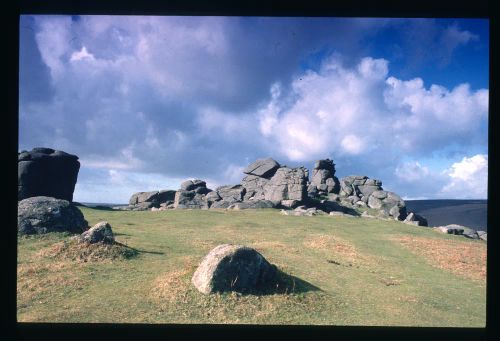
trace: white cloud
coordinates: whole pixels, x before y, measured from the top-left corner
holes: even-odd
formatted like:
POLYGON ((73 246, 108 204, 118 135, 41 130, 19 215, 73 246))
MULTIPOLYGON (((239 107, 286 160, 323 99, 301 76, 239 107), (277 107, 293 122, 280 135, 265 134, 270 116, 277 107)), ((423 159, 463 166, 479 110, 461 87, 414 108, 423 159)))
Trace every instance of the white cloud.
POLYGON ((357 155, 369 157, 378 157, 382 154, 388 159, 395 158, 403 152, 415 154, 433 152, 453 143, 458 144, 484 142, 486 138, 479 128, 486 122, 488 110, 488 89, 472 91, 468 84, 462 84, 451 90, 439 85, 424 86, 423 80, 419 78, 406 81, 388 76, 388 62, 383 59, 363 58, 355 68, 346 68, 335 55, 325 60, 319 72, 307 71, 293 80, 291 93, 274 95, 257 115, 261 133, 275 143, 282 154, 294 161, 309 161, 328 155, 357 155))
POLYGON ((74 52, 71 56, 70 61, 78 61, 87 59, 91 61, 93 61, 95 60, 94 55, 88 52, 85 46, 83 46, 81 50, 77 52, 74 52))
POLYGON ((341 144, 342 147, 347 153, 352 154, 360 154, 363 150, 365 147, 365 145, 362 139, 355 135, 351 134, 349 134, 342 139, 341 144))
POLYGON ((423 166, 417 161, 412 162, 408 162, 396 167, 395 171, 395 175, 401 180, 405 182, 414 182, 427 181, 430 173, 428 167, 423 166))
POLYGON ((449 183, 441 189, 440 195, 444 197, 459 198, 467 198, 482 199, 487 198, 488 170, 488 156, 484 154, 479 154, 468 158, 469 157, 465 157, 459 162, 454 163, 445 173, 449 176, 449 183))

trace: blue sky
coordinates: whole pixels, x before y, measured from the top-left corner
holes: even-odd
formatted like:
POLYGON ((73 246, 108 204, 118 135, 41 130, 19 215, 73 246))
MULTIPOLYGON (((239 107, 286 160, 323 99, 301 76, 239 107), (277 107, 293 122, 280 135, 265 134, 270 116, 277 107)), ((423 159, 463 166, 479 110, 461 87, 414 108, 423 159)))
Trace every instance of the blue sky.
POLYGON ((384 188, 396 192, 405 198, 486 198, 488 153, 489 23, 482 19, 298 18, 218 17, 43 16, 20 16, 19 149, 26 150, 40 146, 63 150, 80 156, 81 167, 74 197, 76 201, 125 203, 133 192, 163 189, 177 189, 185 178, 205 179, 210 187, 241 182, 243 168, 257 158, 271 157, 286 165, 312 167, 315 160, 330 157, 337 163, 337 177, 359 174, 382 180, 384 188))

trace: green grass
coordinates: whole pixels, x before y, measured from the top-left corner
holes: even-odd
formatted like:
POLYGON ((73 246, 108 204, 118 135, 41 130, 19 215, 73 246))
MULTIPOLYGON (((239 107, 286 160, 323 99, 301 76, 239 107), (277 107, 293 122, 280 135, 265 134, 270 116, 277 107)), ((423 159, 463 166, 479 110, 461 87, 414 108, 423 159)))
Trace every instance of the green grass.
POLYGON ((111 223, 117 241, 126 246, 98 251, 93 259, 70 257, 71 252, 76 252, 68 234, 57 233, 18 239, 18 321, 54 322, 165 323, 312 324, 345 325, 485 327, 486 296, 485 281, 479 274, 475 262, 467 273, 456 271, 452 264, 460 265, 485 253, 486 243, 390 221, 332 216, 297 217, 280 215, 278 210, 176 210, 153 212, 110 211, 80 208, 91 226, 104 219, 111 223), (190 281, 199 262, 212 248, 223 243, 244 244, 255 248, 282 271, 294 277, 296 284, 283 292, 258 296, 226 293, 206 296, 196 291, 190 281), (467 256, 450 263, 447 259, 438 264, 414 247, 412 240, 431 245, 443 245, 467 256), (406 244, 399 242, 400 238, 407 238, 406 244))

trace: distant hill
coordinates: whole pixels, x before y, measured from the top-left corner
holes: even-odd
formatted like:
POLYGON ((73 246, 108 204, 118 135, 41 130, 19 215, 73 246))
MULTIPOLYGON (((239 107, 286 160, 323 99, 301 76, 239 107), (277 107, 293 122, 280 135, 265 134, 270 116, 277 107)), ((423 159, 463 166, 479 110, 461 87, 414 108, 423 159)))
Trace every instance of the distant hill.
POLYGON ((406 200, 407 210, 417 213, 428 219, 429 226, 439 226, 451 224, 459 224, 479 230, 487 231, 487 200, 406 200))

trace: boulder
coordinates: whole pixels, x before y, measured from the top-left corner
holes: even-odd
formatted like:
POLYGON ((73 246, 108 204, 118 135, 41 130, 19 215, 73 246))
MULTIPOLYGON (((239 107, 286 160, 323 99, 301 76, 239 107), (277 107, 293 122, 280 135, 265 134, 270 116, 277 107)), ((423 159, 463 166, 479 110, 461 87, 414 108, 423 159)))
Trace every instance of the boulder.
POLYGON ((73 198, 73 194, 77 179, 80 164, 76 155, 69 154, 65 152, 47 148, 35 148, 30 151, 24 151, 18 154, 18 200, 22 200, 29 197, 46 196, 66 200, 71 202, 73 198))
POLYGON ((222 199, 218 193, 216 192, 218 191, 212 191, 207 194, 206 193, 205 199, 207 202, 211 204, 222 199))
POLYGON ((246 188, 241 185, 227 185, 225 186, 221 186, 216 189, 216 191, 223 201, 230 203, 239 202, 241 202, 246 192, 246 188))
POLYGON ((332 211, 328 214, 332 216, 337 216, 352 217, 356 217, 356 216, 342 212, 338 211, 332 211))
MULTIPOLYGON (((182 183, 180 189, 175 193, 173 205, 172 207, 176 209, 207 209, 210 207, 211 201, 209 202, 206 196, 212 192, 210 189, 206 188, 206 182, 201 180, 187 180, 182 183)), ((214 199, 216 195, 211 195, 211 198, 214 199)))
POLYGON ((480 238, 476 230, 467 227, 463 227, 464 229, 463 233, 461 234, 465 237, 472 239, 480 239, 480 238))
POLYGON ((182 190, 178 190, 175 195, 173 207, 176 209, 209 209, 209 204, 204 194, 199 194, 194 190, 188 191, 182 190))
POLYGON ((450 234, 458 235, 462 235, 464 231, 464 227, 460 225, 455 224, 451 224, 449 225, 436 227, 433 229, 435 229, 440 232, 450 234))
POLYGON ((297 207, 300 203, 299 201, 295 200, 282 200, 280 203, 281 206, 288 208, 293 208, 297 207))
POLYGON ((20 235, 31 234, 42 234, 50 232, 61 232, 66 231, 74 233, 81 233, 88 228, 88 224, 80 210, 73 204, 66 200, 43 196, 38 196, 25 199, 18 202, 18 232, 20 235))
POLYGON ((253 249, 245 246, 239 245, 224 244, 216 247, 206 255, 195 272, 192 278, 192 283, 201 293, 206 294, 220 292, 233 291, 243 293, 252 293, 264 290, 274 284, 277 278, 277 268, 266 260, 260 253, 253 249))
POLYGON ((405 202, 395 193, 381 190, 372 192, 372 193, 368 198, 368 207, 375 209, 381 210, 387 216, 391 216, 398 220, 403 220, 407 217, 406 206, 405 202))
POLYGON ((206 188, 206 182, 202 180, 188 180, 181 183, 181 190, 188 191, 195 190, 199 187, 204 188, 206 188))
POLYGON ((413 212, 410 212, 404 220, 403 222, 409 224, 411 224, 417 226, 428 226, 428 222, 427 221, 424 217, 413 212))
POLYGON ((243 171, 243 173, 260 177, 266 178, 270 178, 274 175, 276 171, 280 166, 278 162, 271 158, 264 159, 259 159, 254 162, 246 167, 243 171))
POLYGON ((91 244, 100 242, 108 244, 114 243, 115 239, 110 224, 106 221, 101 221, 88 230, 82 233, 79 238, 79 241, 89 243, 91 244))
POLYGON ((477 231, 477 234, 480 239, 487 241, 487 232, 485 231, 477 231))
POLYGON ((315 207, 311 207, 309 208, 303 205, 298 207, 293 210, 281 210, 280 214, 284 215, 301 216, 306 216, 323 215, 327 213, 315 207))
POLYGON ((157 208, 164 204, 174 201, 176 191, 172 190, 159 190, 161 191, 139 192, 135 193, 130 197, 129 202, 129 206, 136 206, 130 209, 139 208, 148 208, 155 207, 157 208))
POLYGON ((237 210, 242 209, 254 209, 269 208, 273 208, 277 206, 272 202, 267 200, 256 200, 254 201, 247 201, 234 203, 228 206, 227 208, 229 209, 233 209, 237 210))
POLYGON ((242 179, 241 183, 245 190, 244 200, 262 200, 265 198, 264 191, 264 187, 269 183, 269 179, 261 177, 254 175, 247 175, 242 179))
POLYGON ((304 201, 307 197, 307 188, 308 170, 303 167, 295 168, 281 167, 276 172, 269 182, 264 188, 264 196, 266 200, 268 200, 279 203, 283 200, 291 200, 304 201))

